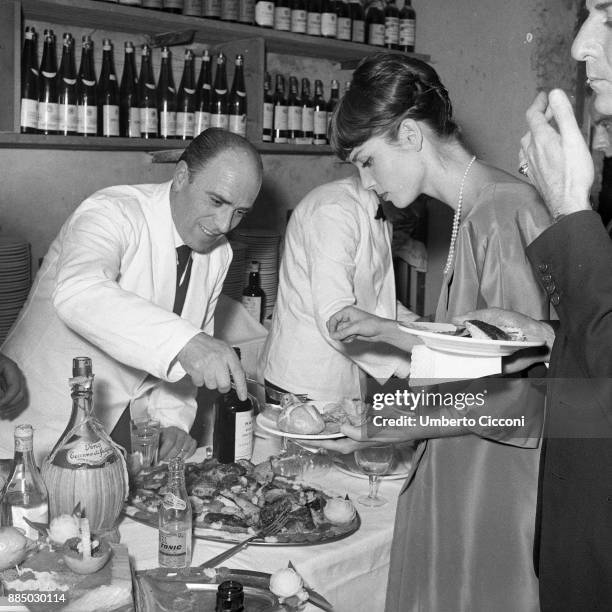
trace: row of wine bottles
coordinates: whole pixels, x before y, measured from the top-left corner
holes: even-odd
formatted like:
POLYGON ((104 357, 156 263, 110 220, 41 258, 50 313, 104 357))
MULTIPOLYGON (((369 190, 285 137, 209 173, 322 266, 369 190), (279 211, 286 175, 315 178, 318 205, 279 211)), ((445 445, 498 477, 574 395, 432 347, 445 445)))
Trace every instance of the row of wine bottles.
MULTIPOLYGON (((274 94, 271 90, 271 75, 266 72, 264 84, 263 125, 262 140, 266 142, 283 143, 324 145, 328 143, 327 137, 329 122, 339 99, 339 84, 337 80, 332 80, 330 98, 326 101, 324 95, 324 88, 321 80, 315 80, 314 96, 311 98, 310 82, 308 78, 302 78, 300 95, 297 76, 289 76, 289 90, 287 96, 285 88, 285 77, 281 74, 276 75, 274 94)), ((348 89, 349 83, 344 88, 348 89)))
POLYGON ((411 4, 411 0, 405 0, 400 11, 393 0, 375 0, 370 3, 366 14, 363 7, 363 0, 117 0, 122 4, 186 15, 255 25, 276 30, 370 44, 410 52, 414 51, 416 24, 416 13, 411 4))
POLYGON ((64 34, 61 62, 58 70, 53 30, 45 30, 43 53, 40 70, 37 61, 36 31, 31 27, 26 27, 22 60, 21 133, 33 133, 112 137, 165 138, 190 139, 209 127, 219 127, 246 136, 247 105, 243 56, 236 55, 232 89, 228 91, 226 61, 224 53, 217 54, 215 80, 212 84, 212 62, 208 49, 203 52, 198 81, 195 80, 195 58, 192 50, 185 49, 183 74, 177 91, 174 82, 169 48, 162 47, 159 78, 156 84, 152 66, 151 47, 142 44, 140 73, 137 77, 134 44, 126 41, 123 72, 120 84, 115 73, 112 42, 106 38, 103 42, 102 68, 98 81, 94 71, 93 43, 88 35, 83 36, 80 69, 76 72, 74 40, 71 34, 64 34))

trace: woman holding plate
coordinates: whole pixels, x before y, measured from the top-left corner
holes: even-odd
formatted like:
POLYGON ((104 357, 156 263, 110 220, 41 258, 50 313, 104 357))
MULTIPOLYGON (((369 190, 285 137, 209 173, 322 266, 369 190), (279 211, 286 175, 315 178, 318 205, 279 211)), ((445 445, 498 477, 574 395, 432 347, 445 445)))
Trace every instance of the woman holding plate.
MULTIPOLYGON (((354 73, 349 90, 341 100, 332 119, 331 143, 337 155, 357 166, 363 186, 400 207, 424 193, 448 205, 454 212, 451 239, 435 321, 448 323, 455 316, 487 305, 514 309, 538 319, 549 318, 548 298, 539 286, 523 250, 551 221, 534 188, 477 158, 462 144, 447 91, 434 70, 424 62, 396 54, 380 53, 364 59, 354 73)), ((469 612, 535 612, 539 610, 537 584, 532 561, 539 451, 537 439, 514 441, 490 431, 475 434, 441 437, 422 441, 416 451, 413 470, 399 498, 387 596, 386 611, 469 612)), ((357 322, 352 331, 365 341, 379 320, 350 307, 330 318, 330 330, 334 339, 348 339, 342 328, 348 322, 357 322)))

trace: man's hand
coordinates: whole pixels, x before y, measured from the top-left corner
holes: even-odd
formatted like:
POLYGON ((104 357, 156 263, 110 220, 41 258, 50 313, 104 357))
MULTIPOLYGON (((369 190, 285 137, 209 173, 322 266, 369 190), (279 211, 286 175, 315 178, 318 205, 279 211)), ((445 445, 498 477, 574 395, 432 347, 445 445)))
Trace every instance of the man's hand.
POLYGON ((594 177, 593 162, 587 146, 576 122, 571 104, 565 93, 559 89, 551 91, 548 96, 543 92, 539 94, 526 113, 529 131, 521 140, 520 162, 528 161, 528 177, 541 194, 554 219, 560 216, 591 208, 588 197, 594 177), (559 130, 550 123, 554 119, 559 130))
POLYGON ((25 398, 26 387, 24 378, 18 366, 10 359, 4 355, 0 354, 0 418, 8 418, 21 408, 21 404, 25 398))
POLYGON ((172 426, 170 427, 162 428, 160 434, 159 460, 168 460, 180 455, 185 460, 191 456, 196 451, 197 445, 196 441, 190 437, 188 433, 176 427, 172 426))
POLYGON ((393 332, 396 328, 396 322, 391 320, 382 318, 364 311, 354 306, 347 306, 331 316, 327 323, 328 330, 332 339, 346 342, 350 342, 356 339, 371 342, 389 342, 390 337, 394 336, 393 332))
POLYGON ((247 400, 247 389, 245 375, 235 351, 225 342, 214 338, 203 333, 199 333, 190 340, 177 355, 178 361, 190 377, 196 386, 205 386, 209 389, 217 389, 224 394, 231 389, 231 376, 234 382, 239 399, 247 400))

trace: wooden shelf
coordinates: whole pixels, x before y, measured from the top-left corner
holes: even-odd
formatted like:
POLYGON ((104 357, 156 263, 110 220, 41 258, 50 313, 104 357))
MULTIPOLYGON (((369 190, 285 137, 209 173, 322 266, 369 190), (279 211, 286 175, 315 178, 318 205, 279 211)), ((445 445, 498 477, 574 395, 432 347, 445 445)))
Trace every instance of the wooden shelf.
MULTIPOLYGON (((368 45, 279 31, 271 29, 225 21, 185 16, 94 0, 21 0, 24 16, 28 19, 54 22, 63 25, 86 26, 92 29, 103 29, 115 31, 135 32, 147 35, 153 35, 176 31, 195 30, 195 42, 213 45, 230 41, 254 37, 264 38, 267 52, 329 59, 340 62, 343 67, 350 68, 363 57, 374 52, 380 48, 368 45)), ((418 54, 408 54, 428 62, 429 56, 418 54)))

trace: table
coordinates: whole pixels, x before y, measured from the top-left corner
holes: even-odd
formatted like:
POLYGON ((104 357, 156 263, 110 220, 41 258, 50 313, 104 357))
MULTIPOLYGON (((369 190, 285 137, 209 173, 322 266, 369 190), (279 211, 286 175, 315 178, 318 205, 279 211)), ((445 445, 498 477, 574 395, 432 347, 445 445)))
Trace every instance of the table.
MULTIPOLYGON (((249 546, 226 562, 227 566, 237 569, 248 569, 271 573, 286 566, 290 559, 309 585, 327 598, 334 606, 337 612, 383 611, 389 565, 389 557, 394 524, 396 501, 404 480, 383 480, 380 485, 380 494, 390 502, 381 508, 367 508, 355 502, 362 521, 360 529, 354 534, 340 541, 324 545, 283 547, 249 546)), ((125 518, 120 525, 121 542, 127 544, 137 571, 157 567, 157 531, 131 519, 125 518)), ((333 468, 325 477, 316 480, 323 490, 343 495, 348 494, 353 501, 367 490, 368 484, 366 479, 349 476, 333 468)), ((198 539, 194 539, 192 564, 197 565, 227 549, 230 545, 198 539)), ((256 464, 279 451, 279 439, 267 439, 256 437, 253 460, 256 464)), ((313 606, 308 606, 307 611, 316 610, 313 606)), ((196 453, 195 460, 201 460, 196 453)))

